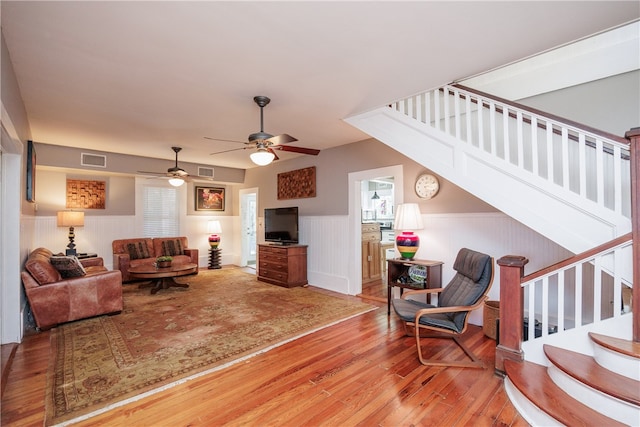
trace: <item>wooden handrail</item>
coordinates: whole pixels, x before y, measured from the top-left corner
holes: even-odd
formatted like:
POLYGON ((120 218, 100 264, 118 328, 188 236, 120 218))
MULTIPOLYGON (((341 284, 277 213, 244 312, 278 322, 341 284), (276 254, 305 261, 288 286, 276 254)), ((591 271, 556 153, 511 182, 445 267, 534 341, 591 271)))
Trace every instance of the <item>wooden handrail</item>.
MULTIPOLYGON (((627 138, 612 134, 583 124, 575 121, 552 114, 521 104, 511 101, 492 95, 458 84, 450 84, 452 86, 488 99, 523 110, 527 111, 531 113, 551 119, 588 132, 628 146, 630 142, 627 138)), ((546 130, 546 125, 538 123, 538 126, 546 130)))
POLYGON ((557 263, 537 271, 521 278, 521 282, 528 282, 545 275, 555 270, 558 270, 570 265, 587 259, 598 253, 605 251, 628 241, 632 240, 632 233, 628 233, 624 235, 603 244, 581 253, 573 256, 557 263))

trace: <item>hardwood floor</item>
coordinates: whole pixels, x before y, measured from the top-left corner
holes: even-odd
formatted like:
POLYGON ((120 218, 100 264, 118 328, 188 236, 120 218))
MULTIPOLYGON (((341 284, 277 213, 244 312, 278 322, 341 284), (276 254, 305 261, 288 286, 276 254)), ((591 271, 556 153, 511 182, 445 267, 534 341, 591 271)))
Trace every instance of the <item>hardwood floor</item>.
POLYGON ((382 280, 376 280, 362 285, 362 292, 359 296, 365 299, 373 300, 386 303, 387 299, 387 290, 386 281, 382 280))
MULTIPOLYGON (((495 342, 484 336, 481 328, 473 326, 464 341, 483 359, 485 369, 438 368, 423 367, 418 361, 413 339, 405 336, 402 326, 393 314, 389 319, 382 303, 368 301, 382 308, 329 327, 207 376, 201 377, 81 422, 76 425, 178 426, 259 425, 283 426, 316 425, 339 426, 393 426, 412 425, 455 426, 527 426, 505 395, 502 379, 493 374, 495 342)), ((0 423, 4 426, 42 426, 44 418, 44 400, 49 349, 49 332, 43 332, 26 337, 16 352, 2 401, 2 416, 0 423)), ((426 340, 425 351, 429 356, 438 353, 447 357, 465 357, 451 340, 426 340)))

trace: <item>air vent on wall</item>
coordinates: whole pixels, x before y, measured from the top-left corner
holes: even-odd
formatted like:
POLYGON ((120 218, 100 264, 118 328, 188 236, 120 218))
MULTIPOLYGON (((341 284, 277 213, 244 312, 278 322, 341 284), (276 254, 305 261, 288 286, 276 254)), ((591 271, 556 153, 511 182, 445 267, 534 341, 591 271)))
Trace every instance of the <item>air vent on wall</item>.
POLYGON ((85 153, 81 153, 81 166, 99 167, 106 168, 106 155, 100 155, 85 153))
POLYGON ((198 176, 203 177, 210 178, 214 178, 214 169, 212 168, 198 167, 198 176))

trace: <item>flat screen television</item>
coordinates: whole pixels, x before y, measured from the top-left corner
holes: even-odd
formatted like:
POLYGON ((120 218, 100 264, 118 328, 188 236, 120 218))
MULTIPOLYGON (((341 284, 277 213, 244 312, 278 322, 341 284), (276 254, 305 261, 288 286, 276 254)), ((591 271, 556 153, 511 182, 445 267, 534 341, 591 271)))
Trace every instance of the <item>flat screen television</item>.
POLYGON ((265 232, 265 241, 267 242, 286 245, 299 243, 298 222, 298 207, 287 207, 285 208, 265 208, 265 220, 264 224, 265 232))

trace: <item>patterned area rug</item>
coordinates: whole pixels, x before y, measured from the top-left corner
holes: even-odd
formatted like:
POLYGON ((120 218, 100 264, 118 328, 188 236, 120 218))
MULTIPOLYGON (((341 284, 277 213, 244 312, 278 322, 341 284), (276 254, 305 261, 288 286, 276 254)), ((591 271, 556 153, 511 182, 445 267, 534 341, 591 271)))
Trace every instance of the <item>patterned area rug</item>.
POLYGON ((189 276, 178 280, 190 284, 190 288, 171 288, 150 296, 149 289, 140 289, 134 284, 124 286, 124 310, 120 315, 106 316, 69 323, 53 329, 46 404, 46 425, 63 423, 88 417, 195 377, 211 372, 319 329, 376 308, 356 300, 330 296, 305 287, 288 289, 259 282, 255 276, 236 269, 203 270, 196 276, 189 276))

